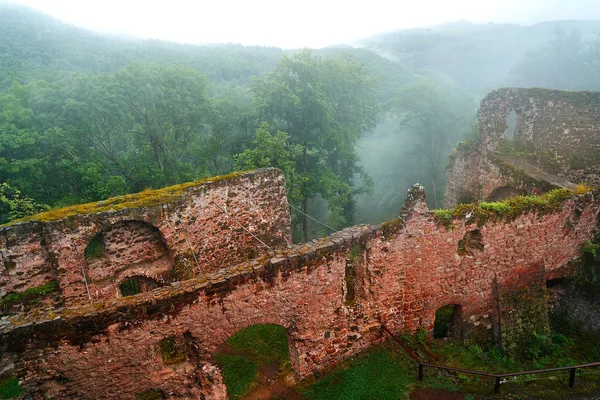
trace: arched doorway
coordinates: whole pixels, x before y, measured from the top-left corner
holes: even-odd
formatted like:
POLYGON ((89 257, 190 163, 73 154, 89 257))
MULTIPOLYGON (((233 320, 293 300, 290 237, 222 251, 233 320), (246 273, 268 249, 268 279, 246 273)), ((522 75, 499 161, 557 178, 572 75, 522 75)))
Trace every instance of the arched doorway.
POLYGON ((274 324, 256 324, 241 330, 230 337, 226 342, 219 346, 213 354, 216 363, 222 370, 230 399, 238 399, 251 393, 261 398, 288 398, 287 393, 292 390, 287 386, 296 382, 290 362, 289 337, 284 327, 274 324))
POLYGON ((433 334, 434 338, 462 338, 462 306, 457 304, 451 304, 438 308, 436 311, 433 334))

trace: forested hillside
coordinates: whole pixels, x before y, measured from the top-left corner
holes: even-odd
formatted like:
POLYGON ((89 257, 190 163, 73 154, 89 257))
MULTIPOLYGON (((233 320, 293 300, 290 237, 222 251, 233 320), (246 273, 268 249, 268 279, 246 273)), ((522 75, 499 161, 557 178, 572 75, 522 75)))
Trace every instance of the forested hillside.
MULTIPOLYGON (((569 89, 600 89, 600 40, 593 33, 600 23, 556 23, 526 28, 514 26, 457 24, 433 29, 401 31, 366 39, 359 46, 292 51, 275 48, 228 45, 199 46, 108 36, 69 26, 38 12, 0 2, 0 223, 46 208, 96 200, 249 168, 275 166, 286 172, 291 205, 338 228, 357 222, 375 222, 393 218, 400 207, 407 187, 418 181, 426 186, 432 208, 442 205, 447 157, 453 147, 472 130, 478 99, 491 89, 511 84, 548 86, 569 89)), ((297 241, 329 232, 294 210, 294 234, 297 241)))

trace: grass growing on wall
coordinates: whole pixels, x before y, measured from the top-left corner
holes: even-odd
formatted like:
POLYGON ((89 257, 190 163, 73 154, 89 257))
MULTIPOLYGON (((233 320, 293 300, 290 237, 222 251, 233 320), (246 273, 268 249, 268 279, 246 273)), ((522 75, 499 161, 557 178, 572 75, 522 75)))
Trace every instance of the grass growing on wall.
POLYGON ((243 171, 220 176, 213 177, 154 190, 148 189, 138 193, 114 197, 102 201, 69 206, 57 209, 52 209, 42 213, 12 221, 3 225, 11 225, 18 222, 33 221, 47 222, 82 214, 90 214, 115 210, 127 209, 145 207, 150 207, 162 204, 167 204, 180 197, 184 194, 184 190, 190 187, 204 185, 202 184, 214 183, 231 179, 249 172, 250 171, 243 171))
POLYGON ((256 324, 236 333, 226 341, 227 349, 221 354, 215 354, 215 360, 222 369, 226 386, 230 399, 238 399, 249 391, 257 382, 261 370, 270 364, 276 363, 280 372, 289 371, 290 367, 289 360, 287 333, 282 326, 271 324, 256 324))
POLYGON ((18 378, 13 376, 4 380, 0 381, 0 399, 11 399, 24 393, 19 384, 18 378))
POLYGON ((58 285, 57 281, 50 281, 43 285, 36 287, 30 288, 22 292, 16 293, 10 293, 3 297, 0 301, 0 306, 9 306, 16 303, 21 303, 25 302, 32 303, 36 301, 40 298, 57 290, 58 290, 58 285))
POLYGON ((334 371, 303 389, 303 394, 307 399, 316 400, 358 400, 362 399, 377 400, 383 400, 404 399, 408 398, 409 385, 414 382, 414 369, 409 371, 392 351, 381 348, 377 349, 353 360, 341 368, 334 371))
POLYGON ((479 204, 462 204, 451 210, 446 209, 432 210, 439 224, 448 228, 452 228, 454 218, 468 218, 468 223, 475 223, 479 226, 483 225, 488 221, 511 221, 528 212, 533 212, 543 214, 554 212, 565 201, 575 195, 572 191, 565 189, 556 189, 539 196, 518 196, 499 202, 483 202, 479 204))

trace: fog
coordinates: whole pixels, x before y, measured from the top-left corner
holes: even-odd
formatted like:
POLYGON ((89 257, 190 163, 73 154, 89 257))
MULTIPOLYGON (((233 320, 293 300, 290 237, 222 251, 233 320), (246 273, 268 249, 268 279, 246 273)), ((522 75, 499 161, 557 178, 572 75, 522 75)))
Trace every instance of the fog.
MULTIPOLYGON (((0 157, 0 210, 4 221, 47 208, 91 201, 245 169, 274 166, 286 172, 291 205, 337 229, 360 222, 377 223, 397 217, 407 189, 417 181, 425 186, 430 208, 443 207, 445 171, 451 153, 460 141, 477 139, 476 113, 479 101, 490 91, 507 86, 538 87, 573 90, 600 90, 600 20, 600 8, 592 1, 586 1, 418 2, 393 10, 388 2, 378 1, 359 6, 335 2, 305 2, 300 6, 279 2, 216 2, 194 6, 183 1, 141 3, 135 2, 19 1, 40 11, 0 0, 0 157), (186 45, 180 43, 211 43, 207 45, 186 45), (151 116, 156 124, 145 123, 151 116)), ((294 211, 295 240, 331 233, 326 228, 294 211)))
POLYGON ((341 43, 351 43, 374 34, 394 30, 436 25, 456 21, 470 21, 476 23, 505 23, 529 25, 544 21, 578 19, 600 19, 600 9, 596 0, 576 0, 567 2, 563 0, 495 0, 491 1, 459 0, 450 2, 443 0, 427 0, 415 2, 392 2, 385 0, 376 0, 368 2, 327 1, 309 0, 295 3, 287 1, 261 0, 251 2, 239 0, 204 2, 192 2, 185 0, 157 1, 75 0, 5 0, 27 5, 74 25, 98 31, 125 34, 139 37, 160 39, 183 43, 239 43, 247 45, 275 46, 283 48, 320 48, 341 43))

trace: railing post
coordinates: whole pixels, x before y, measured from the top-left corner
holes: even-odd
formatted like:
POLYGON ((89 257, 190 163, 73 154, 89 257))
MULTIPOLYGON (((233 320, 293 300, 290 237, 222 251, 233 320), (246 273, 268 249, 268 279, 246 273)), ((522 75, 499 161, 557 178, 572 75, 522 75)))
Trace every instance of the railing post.
POLYGON ((500 378, 498 375, 495 379, 494 393, 497 394, 499 394, 500 388, 500 378))
POLYGON ((421 381, 422 381, 423 377, 423 364, 419 363, 418 366, 418 380, 421 381))
POLYGON ((570 371, 569 384, 569 388, 573 389, 574 388, 575 378, 576 368, 572 368, 570 371))

